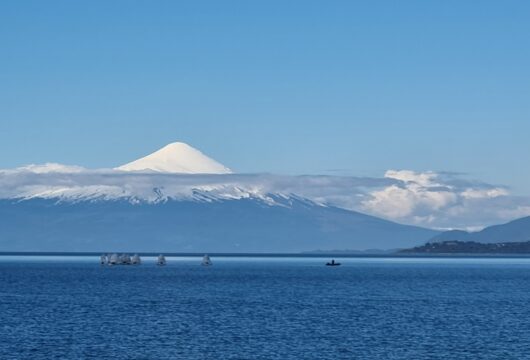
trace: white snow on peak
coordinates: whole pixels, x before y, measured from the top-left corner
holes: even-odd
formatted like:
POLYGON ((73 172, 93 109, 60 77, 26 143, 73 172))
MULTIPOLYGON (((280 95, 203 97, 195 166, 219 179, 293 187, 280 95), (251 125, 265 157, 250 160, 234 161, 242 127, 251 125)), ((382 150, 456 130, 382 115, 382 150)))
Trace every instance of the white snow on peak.
POLYGON ((119 167, 115 170, 128 171, 151 171, 167 173, 200 174, 228 174, 233 172, 230 169, 205 155, 198 150, 182 142, 174 142, 149 155, 119 167))

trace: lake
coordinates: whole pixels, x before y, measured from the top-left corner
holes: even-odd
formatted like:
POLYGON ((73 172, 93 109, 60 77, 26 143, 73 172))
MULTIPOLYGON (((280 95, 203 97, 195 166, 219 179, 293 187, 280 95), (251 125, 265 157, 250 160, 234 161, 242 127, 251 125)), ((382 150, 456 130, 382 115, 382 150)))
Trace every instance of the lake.
POLYGON ((343 264, 338 267, 323 266, 330 258, 212 257, 213 267, 200 267, 200 257, 168 257, 167 267, 156 267, 154 258, 144 258, 141 266, 99 266, 99 257, 33 256, 0 256, 0 359, 77 359, 94 358, 155 359, 520 359, 530 357, 530 258, 445 258, 365 257, 335 258, 343 264))

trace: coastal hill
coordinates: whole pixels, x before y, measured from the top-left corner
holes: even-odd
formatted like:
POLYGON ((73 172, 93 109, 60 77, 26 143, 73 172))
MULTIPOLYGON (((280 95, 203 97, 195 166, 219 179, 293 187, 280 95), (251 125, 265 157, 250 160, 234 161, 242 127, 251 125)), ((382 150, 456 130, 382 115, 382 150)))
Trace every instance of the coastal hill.
POLYGON ((526 217, 504 224, 491 226, 477 232, 469 232, 457 230, 444 232, 435 236, 424 245, 398 251, 401 253, 444 253, 448 254, 455 253, 478 254, 530 254, 530 217, 526 217))
POLYGON ((431 243, 453 241, 483 243, 495 243, 518 242, 525 242, 530 241, 530 216, 515 220, 505 224, 491 226, 477 232, 469 232, 457 230, 444 232, 433 237, 429 242, 431 243))
POLYGON ((477 254, 530 254, 530 241, 522 242, 489 243, 481 243, 470 241, 446 241, 442 242, 428 243, 427 244, 409 249, 400 250, 398 253, 427 254, 477 254))

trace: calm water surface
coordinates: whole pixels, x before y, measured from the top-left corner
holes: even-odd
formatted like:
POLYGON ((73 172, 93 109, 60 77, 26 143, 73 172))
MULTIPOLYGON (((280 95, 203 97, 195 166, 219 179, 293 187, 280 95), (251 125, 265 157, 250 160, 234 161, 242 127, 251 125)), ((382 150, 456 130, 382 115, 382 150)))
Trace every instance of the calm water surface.
POLYGON ((144 264, 136 267, 100 267, 98 258, 38 257, 0 257, 0 359, 74 359, 95 358, 153 359, 530 359, 530 259, 453 259, 359 258, 339 259, 344 265, 332 268, 323 266, 327 259, 309 258, 213 258, 214 267, 200 267, 200 258, 170 258, 167 267, 155 267, 153 259, 144 259, 144 264))

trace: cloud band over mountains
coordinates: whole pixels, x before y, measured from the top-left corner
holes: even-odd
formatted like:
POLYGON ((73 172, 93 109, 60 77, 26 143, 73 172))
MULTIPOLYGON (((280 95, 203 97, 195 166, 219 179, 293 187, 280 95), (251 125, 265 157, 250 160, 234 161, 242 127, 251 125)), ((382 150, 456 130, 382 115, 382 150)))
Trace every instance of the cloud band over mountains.
POLYGON ((476 229, 530 215, 530 198, 511 195, 507 188, 470 180, 459 174, 436 172, 417 172, 405 170, 390 170, 381 178, 314 175, 289 176, 266 174, 195 174, 169 174, 150 172, 126 172, 108 169, 90 170, 75 166, 66 166, 57 164, 29 165, 18 169, 0 170, 0 199, 55 198, 65 200, 87 200, 128 198, 131 202, 140 201, 154 202, 169 199, 211 201, 257 197, 273 205, 275 200, 269 195, 296 196, 303 197, 323 205, 335 206, 381 217, 402 223, 442 229, 453 228, 476 229))

